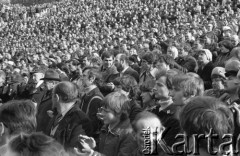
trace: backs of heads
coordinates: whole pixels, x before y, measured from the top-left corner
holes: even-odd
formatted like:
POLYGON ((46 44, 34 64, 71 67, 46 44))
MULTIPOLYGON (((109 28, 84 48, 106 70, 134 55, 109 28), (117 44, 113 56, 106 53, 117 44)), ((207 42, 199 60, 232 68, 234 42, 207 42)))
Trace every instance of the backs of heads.
POLYGON ((62 145, 61 145, 56 141, 52 138, 45 135, 41 133, 33 133, 29 135, 25 134, 21 134, 12 139, 8 144, 8 149, 17 156, 23 156, 21 155, 28 156, 67 156, 67 154, 64 149, 62 145))
POLYGON ((238 58, 236 59, 240 60, 240 47, 236 47, 234 48, 233 48, 230 55, 232 56, 230 57, 238 58))
POLYGON ((180 74, 181 75, 176 75, 173 77, 172 84, 174 89, 183 91, 183 93, 185 97, 198 96, 202 96, 204 91, 204 84, 202 79, 198 77, 196 77, 192 75, 180 74))
POLYGON ((100 72, 98 67, 85 67, 82 72, 85 73, 83 72, 88 71, 88 78, 95 78, 94 82, 97 84, 99 83, 97 82, 100 82, 102 78, 102 76, 101 72, 100 72))
POLYGON ((54 95, 58 95, 61 102, 65 103, 74 102, 76 100, 77 100, 79 94, 78 90, 78 86, 75 84, 71 82, 67 81, 63 81, 56 85, 53 91, 54 95))
POLYGON ((22 132, 29 133, 35 131, 36 127, 36 109, 34 105, 31 101, 17 100, 19 101, 11 101, 2 105, 0 108, 0 122, 1 122, 9 129, 10 135, 20 133, 18 132, 22 132))
MULTIPOLYGON (((138 131, 137 123, 141 120, 145 120, 148 121, 152 119, 155 119, 159 121, 160 122, 155 124, 158 124, 160 123, 160 125, 158 125, 155 127, 162 128, 158 126, 162 126, 160 119, 154 114, 150 112, 146 111, 141 111, 143 112, 138 113, 132 123, 133 130, 136 132, 138 131)), ((142 129, 141 130, 142 132, 142 129)))
MULTIPOLYGON (((201 134, 205 135, 210 133, 210 130, 212 130, 212 133, 217 134, 219 139, 213 139, 213 147, 218 147, 222 140, 223 142, 222 136, 225 134, 233 134, 234 128, 233 116, 231 110, 223 103, 219 100, 215 98, 211 97, 203 96, 201 97, 195 97, 191 99, 188 103, 182 110, 180 114, 180 123, 183 129, 189 137, 194 134, 201 134)), ((207 144, 207 139, 203 139, 205 140, 200 146, 206 148, 207 144)))

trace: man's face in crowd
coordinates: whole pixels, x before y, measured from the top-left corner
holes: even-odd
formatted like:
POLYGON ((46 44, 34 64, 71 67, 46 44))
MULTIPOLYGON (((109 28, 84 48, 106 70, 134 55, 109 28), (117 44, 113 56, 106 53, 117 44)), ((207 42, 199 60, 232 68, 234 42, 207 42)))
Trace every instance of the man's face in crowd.
POLYGON ((203 48, 203 44, 202 46, 199 42, 195 42, 192 49, 197 50, 199 50, 203 48))
POLYGON ((88 87, 93 84, 93 82, 89 77, 89 72, 88 74, 89 70, 85 70, 83 73, 82 82, 82 84, 84 88, 88 87))
POLYGON ((175 58, 175 52, 171 49, 173 48, 168 48, 167 53, 167 55, 171 56, 174 60, 175 58))
POLYGON ((156 84, 153 89, 154 94, 154 98, 158 100, 164 100, 168 98, 169 96, 169 91, 167 87, 165 86, 160 86, 156 84))
POLYGON ((213 78, 212 81, 212 85, 213 89, 220 90, 221 90, 225 89, 223 80, 220 78, 213 78))
POLYGON ((185 37, 187 41, 191 40, 192 35, 190 34, 192 33, 188 32, 185 34, 185 37))
POLYGON ((184 97, 184 94, 182 90, 175 87, 173 87, 173 89, 170 93, 170 95, 172 98, 174 104, 177 105, 183 105, 185 100, 187 99, 184 97))
POLYGON ((208 24, 207 27, 207 31, 210 32, 213 30, 213 25, 212 24, 208 24))
POLYGON ((73 65, 73 62, 70 62, 69 64, 69 68, 71 72, 76 71, 77 70, 77 66, 73 65))
POLYGON ((227 30, 223 32, 223 38, 227 39, 231 38, 231 34, 232 36, 231 31, 232 30, 227 30))
POLYGON ((169 65, 168 65, 164 62, 160 62, 158 61, 156 65, 157 69, 160 71, 164 71, 169 69, 169 65))
POLYGON ((55 84, 53 80, 46 80, 44 81, 45 87, 48 89, 46 90, 50 90, 54 88, 55 84))
POLYGON ((238 85, 236 85, 236 82, 235 84, 237 77, 235 76, 229 76, 224 82, 225 91, 229 93, 235 94, 236 90, 237 92, 238 85))
POLYGON ((83 60, 83 65, 84 67, 89 66, 90 66, 91 63, 90 62, 86 56, 83 60))
POLYGON ((29 79, 28 76, 24 76, 23 79, 25 83, 26 84, 27 84, 29 79))
POLYGON ((205 64, 209 62, 205 53, 204 52, 200 52, 199 57, 198 55, 198 59, 199 63, 201 63, 205 64))
POLYGON ((152 100, 153 100, 151 94, 151 92, 143 91, 140 96, 141 96, 144 109, 152 100))
POLYGON ((237 46, 237 45, 239 42, 239 37, 235 35, 233 35, 231 39, 231 41, 233 44, 233 45, 237 46))
POLYGON ((38 84, 37 83, 41 80, 40 79, 44 77, 44 74, 42 73, 34 73, 33 75, 33 79, 32 77, 34 83, 38 84))
POLYGON ((149 70, 150 70, 151 66, 151 64, 150 64, 145 60, 143 59, 141 63, 141 65, 142 69, 149 70))
POLYGON ((112 56, 108 58, 106 56, 104 59, 104 66, 108 68, 110 68, 113 64, 113 57, 112 56))
POLYGON ((130 54, 130 55, 134 55, 137 54, 136 49, 132 48, 131 47, 130 54))
POLYGON ((183 56, 182 57, 189 55, 188 54, 187 50, 186 52, 184 48, 180 48, 179 51, 179 56, 183 56))
POLYGON ((115 65, 118 71, 119 72, 123 71, 123 67, 122 62, 120 59, 121 56, 119 55, 117 55, 114 61, 114 65, 115 65))

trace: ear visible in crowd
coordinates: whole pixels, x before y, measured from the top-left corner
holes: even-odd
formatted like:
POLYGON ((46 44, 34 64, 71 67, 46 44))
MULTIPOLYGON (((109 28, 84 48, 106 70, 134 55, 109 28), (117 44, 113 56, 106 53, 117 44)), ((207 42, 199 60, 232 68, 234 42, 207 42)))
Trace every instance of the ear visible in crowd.
POLYGON ((95 76, 91 76, 93 77, 90 77, 90 81, 93 83, 94 82, 96 77, 95 76))

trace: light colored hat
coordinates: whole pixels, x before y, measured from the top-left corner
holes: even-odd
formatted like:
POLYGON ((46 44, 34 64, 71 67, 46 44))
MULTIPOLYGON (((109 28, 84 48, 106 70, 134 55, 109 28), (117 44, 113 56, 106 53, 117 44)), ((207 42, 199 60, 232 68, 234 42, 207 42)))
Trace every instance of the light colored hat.
POLYGON ((236 60, 228 60, 225 65, 225 70, 226 72, 233 71, 238 72, 240 68, 240 61, 236 60))
POLYGON ((212 79, 214 76, 219 76, 225 79, 226 79, 225 74, 226 73, 225 68, 221 67, 215 67, 212 71, 211 75, 212 79))

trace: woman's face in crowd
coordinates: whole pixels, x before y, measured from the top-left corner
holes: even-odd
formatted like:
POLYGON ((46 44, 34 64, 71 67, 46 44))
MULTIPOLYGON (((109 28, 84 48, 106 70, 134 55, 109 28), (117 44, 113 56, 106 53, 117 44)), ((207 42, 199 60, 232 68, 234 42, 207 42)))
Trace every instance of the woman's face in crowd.
POLYGON ((108 108, 101 108, 100 112, 99 112, 101 115, 102 121, 103 119, 104 125, 106 125, 113 124, 119 122, 119 116, 115 114, 116 113, 108 108))
POLYGON ((219 45, 219 46, 221 53, 226 53, 230 51, 223 45, 219 45))
POLYGON ((198 61, 201 63, 206 64, 208 61, 209 63, 209 61, 205 53, 203 52, 201 52, 198 57, 198 61))

